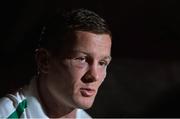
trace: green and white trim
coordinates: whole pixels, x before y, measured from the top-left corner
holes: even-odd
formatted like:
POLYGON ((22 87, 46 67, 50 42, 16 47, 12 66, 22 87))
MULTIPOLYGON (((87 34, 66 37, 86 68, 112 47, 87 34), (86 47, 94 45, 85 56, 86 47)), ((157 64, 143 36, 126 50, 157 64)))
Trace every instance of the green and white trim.
POLYGON ((25 109, 26 107, 27 109, 27 100, 26 99, 24 100, 20 103, 18 105, 15 111, 8 117, 9 119, 14 118, 20 118, 25 109))

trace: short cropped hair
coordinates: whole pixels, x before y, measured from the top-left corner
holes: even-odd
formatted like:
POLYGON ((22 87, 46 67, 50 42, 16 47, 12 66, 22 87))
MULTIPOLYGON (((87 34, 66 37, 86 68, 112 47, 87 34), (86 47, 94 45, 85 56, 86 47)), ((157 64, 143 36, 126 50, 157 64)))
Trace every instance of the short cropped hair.
POLYGON ((84 31, 91 32, 97 34, 107 34, 111 36, 109 37, 112 37, 111 32, 108 25, 107 25, 106 21, 97 14, 95 12, 85 9, 77 9, 71 11, 60 13, 62 14, 57 14, 53 17, 44 25, 42 30, 41 35, 39 42, 39 47, 42 47, 47 49, 51 51, 57 51, 62 50, 65 46, 66 48, 67 43, 70 44, 71 42, 67 40, 67 34, 76 31, 84 31))

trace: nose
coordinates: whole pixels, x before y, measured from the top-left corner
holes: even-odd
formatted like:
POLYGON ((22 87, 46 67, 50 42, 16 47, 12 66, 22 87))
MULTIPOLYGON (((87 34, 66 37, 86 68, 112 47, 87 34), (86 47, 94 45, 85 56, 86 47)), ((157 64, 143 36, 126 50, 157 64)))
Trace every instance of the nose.
POLYGON ((83 82, 85 83, 89 83, 97 81, 99 78, 99 74, 100 76, 98 69, 98 65, 94 64, 90 66, 89 67, 86 73, 82 79, 83 82))

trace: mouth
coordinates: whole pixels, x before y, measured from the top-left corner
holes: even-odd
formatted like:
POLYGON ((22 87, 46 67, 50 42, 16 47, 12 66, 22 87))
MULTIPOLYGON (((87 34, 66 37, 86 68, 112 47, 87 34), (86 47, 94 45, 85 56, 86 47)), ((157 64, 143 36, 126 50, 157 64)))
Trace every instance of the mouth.
POLYGON ((80 88, 81 95, 85 97, 89 97, 94 96, 96 91, 94 89, 88 88, 80 88))

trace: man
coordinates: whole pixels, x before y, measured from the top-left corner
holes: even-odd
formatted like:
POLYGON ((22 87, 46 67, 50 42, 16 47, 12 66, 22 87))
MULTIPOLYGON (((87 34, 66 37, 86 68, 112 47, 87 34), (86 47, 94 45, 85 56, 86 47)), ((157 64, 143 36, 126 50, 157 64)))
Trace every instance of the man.
POLYGON ((99 87, 103 81, 106 76, 106 71, 107 67, 110 62, 111 58, 110 54, 111 50, 111 33, 105 21, 95 13, 91 11, 84 9, 78 9, 59 15, 55 15, 43 28, 40 41, 39 46, 36 50, 35 57, 37 64, 37 74, 32 80, 29 86, 24 87, 13 94, 9 94, 5 97, 0 100, 0 117, 5 118, 90 118, 90 116, 84 111, 81 109, 87 109, 91 107, 93 103, 99 87))

